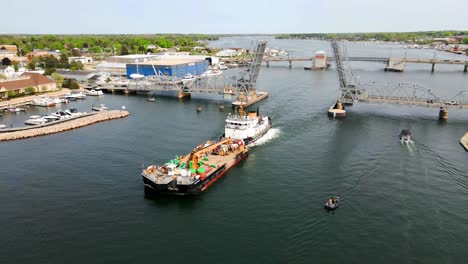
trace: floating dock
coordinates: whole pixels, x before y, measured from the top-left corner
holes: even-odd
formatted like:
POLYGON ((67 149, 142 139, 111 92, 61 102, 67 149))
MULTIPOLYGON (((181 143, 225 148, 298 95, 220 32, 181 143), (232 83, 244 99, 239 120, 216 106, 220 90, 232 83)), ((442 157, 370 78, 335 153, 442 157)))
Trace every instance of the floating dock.
POLYGON ((468 151, 468 131, 460 140, 460 144, 463 146, 466 151, 468 151))
POLYGON ((117 110, 112 110, 108 111, 103 111, 95 113, 85 114, 85 115, 74 118, 47 123, 42 125, 30 126, 22 128, 6 129, 1 130, 0 135, 0 141, 5 141, 23 139, 56 133, 82 127, 93 124, 99 122, 125 117, 129 115, 129 111, 117 110))
POLYGON ((257 92, 253 94, 248 96, 247 95, 247 100, 239 100, 239 99, 231 103, 233 108, 242 106, 243 107, 247 107, 260 101, 268 97, 269 96, 268 92, 257 92))

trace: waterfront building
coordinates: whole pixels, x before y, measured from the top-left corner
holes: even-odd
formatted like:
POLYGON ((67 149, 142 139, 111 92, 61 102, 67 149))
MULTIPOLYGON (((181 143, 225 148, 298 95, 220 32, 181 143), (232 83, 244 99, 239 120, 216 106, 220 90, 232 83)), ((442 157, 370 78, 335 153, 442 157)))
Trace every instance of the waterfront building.
POLYGON ((57 87, 55 81, 43 75, 38 73, 34 73, 26 72, 21 75, 20 78, 12 80, 0 81, 0 98, 8 98, 8 93, 19 94, 26 93, 26 89, 30 87, 34 88, 36 92, 43 92, 56 91, 57 87))

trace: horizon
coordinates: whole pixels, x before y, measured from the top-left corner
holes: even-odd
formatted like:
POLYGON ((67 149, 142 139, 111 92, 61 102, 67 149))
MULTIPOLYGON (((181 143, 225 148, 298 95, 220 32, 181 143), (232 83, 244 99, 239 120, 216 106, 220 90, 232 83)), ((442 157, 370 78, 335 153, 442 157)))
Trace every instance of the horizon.
POLYGON ((235 3, 225 3, 214 0, 203 0, 196 2, 176 2, 169 5, 159 1, 143 0, 136 4, 126 0, 112 1, 108 0, 100 1, 84 0, 79 3, 48 0, 38 2, 29 0, 24 2, 11 2, 3 17, 4 21, 12 21, 3 25, 2 35, 45 35, 49 34, 62 35, 114 35, 173 34, 241 35, 309 34, 383 33, 400 32, 453 31, 463 31, 468 29, 468 21, 463 17, 468 11, 468 2, 453 0, 428 2, 421 0, 410 1, 400 0, 389 1, 362 0, 352 1, 337 0, 333 1, 319 0, 312 1, 302 0, 292 0, 286 5, 282 2, 265 0, 253 2, 246 0, 240 0, 235 3))

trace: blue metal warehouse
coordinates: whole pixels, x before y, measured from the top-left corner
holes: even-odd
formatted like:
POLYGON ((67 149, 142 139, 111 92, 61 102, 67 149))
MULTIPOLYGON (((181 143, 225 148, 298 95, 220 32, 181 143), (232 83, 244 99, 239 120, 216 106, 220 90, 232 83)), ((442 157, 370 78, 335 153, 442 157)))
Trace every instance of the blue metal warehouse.
POLYGON ((209 63, 207 60, 193 59, 171 59, 167 60, 160 60, 144 62, 136 64, 126 64, 127 76, 129 79, 131 74, 141 74, 145 76, 155 75, 155 71, 162 74, 170 76, 176 76, 182 78, 188 73, 194 75, 200 75, 208 69, 209 63))

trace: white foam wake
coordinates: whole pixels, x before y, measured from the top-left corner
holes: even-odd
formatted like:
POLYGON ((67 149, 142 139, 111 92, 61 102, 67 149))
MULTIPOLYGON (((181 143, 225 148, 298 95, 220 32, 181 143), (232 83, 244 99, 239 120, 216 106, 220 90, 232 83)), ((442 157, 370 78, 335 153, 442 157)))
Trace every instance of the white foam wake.
POLYGON ((248 145, 250 147, 252 147, 262 145, 270 141, 279 136, 281 131, 280 128, 270 128, 267 133, 263 136, 254 142, 248 145))

